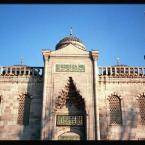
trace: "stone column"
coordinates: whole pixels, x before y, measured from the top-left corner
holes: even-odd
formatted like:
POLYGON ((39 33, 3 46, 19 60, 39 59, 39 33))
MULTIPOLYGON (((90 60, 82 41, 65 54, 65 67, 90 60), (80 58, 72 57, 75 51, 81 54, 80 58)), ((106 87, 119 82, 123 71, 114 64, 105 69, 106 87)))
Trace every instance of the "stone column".
POLYGON ((8 74, 8 67, 5 67, 5 71, 6 73, 4 74, 8 74))
POLYGON ((19 67, 19 75, 22 75, 22 67, 19 67))
POLYGON ((14 75, 17 75, 17 68, 15 66, 14 71, 14 75))
POLYGON ((12 73, 12 67, 10 67, 10 76, 12 73))
POLYGON ((133 66, 133 75, 135 75, 135 68, 133 66))
POLYGON ((106 75, 108 75, 108 69, 109 68, 105 67, 106 75))
POLYGON ((23 75, 26 75, 26 67, 24 67, 24 71, 23 75))
POLYGON ((95 123, 95 127, 94 125, 95 129, 95 133, 94 131, 95 135, 95 140, 98 139, 96 140, 100 140, 100 132, 99 117, 99 106, 97 93, 96 84, 98 81, 96 80, 96 76, 98 76, 96 73, 98 68, 97 65, 98 56, 99 52, 97 51, 92 51, 93 65, 94 71, 93 75, 94 75, 93 79, 94 77, 94 84, 93 82, 94 88, 94 113, 95 121, 94 119, 95 123))
POLYGON ((123 67, 123 74, 125 74, 125 67, 123 67))
POLYGON ((116 75, 116 67, 114 67, 115 71, 115 77, 116 75))
POLYGON ((137 74, 139 77, 139 67, 137 67, 137 74))
POLYGON ((110 74, 112 77, 112 67, 110 67, 110 74))
POLYGON ((28 75, 30 75, 31 70, 30 69, 32 68, 29 68, 28 71, 28 75))
POLYGON ((99 73, 98 71, 99 75, 102 75, 102 67, 98 67, 98 68, 99 73))
POLYGON ((50 55, 50 51, 49 50, 46 50, 42 51, 44 63, 44 73, 43 78, 44 76, 43 87, 43 97, 42 101, 43 99, 42 106, 42 111, 41 126, 41 138, 42 140, 47 139, 48 133, 49 129, 48 131, 48 126, 46 116, 46 106, 47 108, 46 104, 47 98, 46 99, 47 95, 47 87, 46 89, 47 83, 47 79, 48 65, 48 60, 50 55))
POLYGON ((129 77, 130 75, 130 66, 128 69, 129 77))
POLYGON ((142 68, 142 74, 144 77, 144 68, 142 68))

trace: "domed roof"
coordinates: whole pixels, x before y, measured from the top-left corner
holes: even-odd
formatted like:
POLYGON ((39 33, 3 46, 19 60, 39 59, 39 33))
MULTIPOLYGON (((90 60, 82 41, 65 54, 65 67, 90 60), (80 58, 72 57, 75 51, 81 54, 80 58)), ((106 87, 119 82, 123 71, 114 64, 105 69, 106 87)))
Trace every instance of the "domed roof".
POLYGON ((70 44, 74 45, 80 49, 85 50, 86 50, 85 46, 84 45, 80 39, 75 36, 74 37, 71 33, 69 36, 65 37, 58 42, 56 46, 56 50, 61 49, 61 48, 66 46, 70 44))

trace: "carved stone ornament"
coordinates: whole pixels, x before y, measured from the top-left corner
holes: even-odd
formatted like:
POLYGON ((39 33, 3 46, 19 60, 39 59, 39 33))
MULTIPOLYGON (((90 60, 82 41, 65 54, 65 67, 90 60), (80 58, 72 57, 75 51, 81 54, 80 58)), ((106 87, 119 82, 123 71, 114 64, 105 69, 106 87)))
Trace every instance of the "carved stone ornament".
POLYGON ((69 106, 73 105, 78 109, 83 109, 84 105, 84 100, 80 94, 79 89, 78 91, 73 81, 72 77, 69 77, 68 83, 67 84, 64 89, 60 92, 56 100, 55 107, 56 111, 57 109, 61 109, 64 105, 69 105, 69 106))

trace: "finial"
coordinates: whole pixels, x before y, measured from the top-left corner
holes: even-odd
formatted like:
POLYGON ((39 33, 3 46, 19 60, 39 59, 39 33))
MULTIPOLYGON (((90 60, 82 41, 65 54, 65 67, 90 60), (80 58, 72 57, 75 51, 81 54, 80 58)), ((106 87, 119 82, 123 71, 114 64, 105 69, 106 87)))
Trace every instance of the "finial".
POLYGON ((21 59, 20 64, 23 65, 23 57, 19 58, 21 59))
POLYGON ((70 29, 70 35, 72 35, 72 26, 70 29))
POLYGON ((118 66, 120 63, 120 58, 117 57, 116 60, 118 66))

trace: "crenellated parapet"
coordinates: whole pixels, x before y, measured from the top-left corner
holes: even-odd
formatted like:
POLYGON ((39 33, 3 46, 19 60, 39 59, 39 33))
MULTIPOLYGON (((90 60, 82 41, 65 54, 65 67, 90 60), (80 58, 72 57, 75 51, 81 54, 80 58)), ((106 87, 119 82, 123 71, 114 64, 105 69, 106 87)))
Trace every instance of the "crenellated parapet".
POLYGON ((18 65, 14 66, 9 66, 5 67, 5 66, 0 67, 0 76, 35 76, 42 77, 43 75, 43 67, 30 67, 23 65, 18 65))
POLYGON ((126 77, 124 78, 141 77, 145 77, 145 67, 133 67, 122 65, 118 65, 118 66, 102 67, 98 67, 98 75, 100 76, 104 76, 117 77, 122 78, 126 77))

